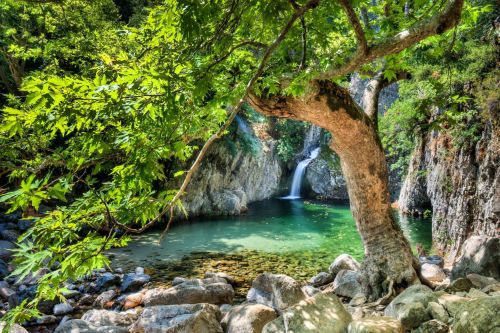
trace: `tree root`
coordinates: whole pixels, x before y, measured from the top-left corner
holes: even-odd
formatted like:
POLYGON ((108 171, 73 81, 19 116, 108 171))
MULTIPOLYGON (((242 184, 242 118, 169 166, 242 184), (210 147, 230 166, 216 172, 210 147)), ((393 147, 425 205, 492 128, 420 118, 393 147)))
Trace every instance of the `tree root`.
POLYGON ((376 301, 371 303, 366 304, 362 306, 363 308, 367 309, 375 307, 379 305, 385 305, 387 304, 389 299, 391 298, 394 293, 395 296, 394 281, 395 280, 391 279, 389 281, 389 285, 387 294, 376 301))

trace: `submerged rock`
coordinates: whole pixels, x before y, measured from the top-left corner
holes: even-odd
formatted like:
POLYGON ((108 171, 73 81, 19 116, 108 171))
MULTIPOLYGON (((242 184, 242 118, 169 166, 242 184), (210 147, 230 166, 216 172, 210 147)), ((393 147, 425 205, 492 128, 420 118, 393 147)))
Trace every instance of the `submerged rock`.
POLYGON ((344 270, 359 271, 360 267, 360 264, 353 257, 348 254, 341 254, 336 258, 330 266, 329 269, 330 275, 331 273, 334 277, 335 276, 342 270, 344 270))
POLYGON ((394 318, 381 316, 382 317, 374 316, 368 316, 361 319, 353 321, 349 324, 348 328, 347 333, 404 333, 403 328, 400 322, 394 318))
POLYGON ((130 328, 130 332, 135 333, 153 332, 178 333, 222 333, 223 331, 219 323, 219 319, 221 315, 218 307, 210 304, 202 304, 165 305, 148 307, 144 309, 139 318, 130 328))
POLYGON ((143 298, 143 302, 145 306, 163 305, 184 304, 206 303, 217 304, 228 304, 232 303, 234 296, 234 291, 231 285, 224 283, 214 283, 200 286, 194 285, 189 285, 181 284, 168 289, 158 288, 151 289, 146 291, 143 298))
POLYGON ((272 308, 261 304, 244 304, 242 305, 234 306, 227 312, 221 322, 225 333, 261 333, 263 326, 277 317, 276 311, 272 308))
POLYGON ((318 293, 317 295, 301 301, 297 304, 284 311, 281 316, 265 325, 262 332, 265 333, 284 333, 288 332, 313 333, 319 332, 338 333, 344 333, 352 319, 351 315, 348 313, 338 298, 332 293, 318 293))

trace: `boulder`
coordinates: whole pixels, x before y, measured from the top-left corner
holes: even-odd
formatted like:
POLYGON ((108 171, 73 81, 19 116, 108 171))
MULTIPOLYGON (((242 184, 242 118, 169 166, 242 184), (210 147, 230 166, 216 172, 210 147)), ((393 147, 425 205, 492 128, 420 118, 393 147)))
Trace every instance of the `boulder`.
POLYGON ((304 285, 302 288, 302 290, 307 297, 311 297, 315 295, 316 294, 321 291, 321 290, 310 285, 304 285))
MULTIPOLYGON (((28 331, 21 326, 16 324, 14 324, 11 328, 9 332, 7 333, 28 333, 28 331)), ((0 332, 2 332, 6 324, 5 322, 0 321, 0 332)))
POLYGON ((200 286, 212 284, 217 283, 227 284, 228 283, 226 279, 219 277, 213 277, 202 279, 197 279, 199 278, 193 279, 188 279, 180 278, 176 277, 175 279, 174 277, 175 285, 173 286, 179 285, 183 285, 188 286, 186 285, 195 286, 200 286))
POLYGON ((331 274, 336 277, 336 274, 342 270, 344 270, 359 271, 360 267, 360 264, 351 256, 347 254, 343 254, 338 256, 330 266, 329 269, 330 274, 331 274))
POLYGON ((438 301, 447 311, 452 317, 455 317, 460 313, 462 305, 470 301, 470 299, 468 298, 463 297, 451 294, 445 294, 440 296, 439 295, 438 301))
POLYGON ((332 293, 319 293, 314 296, 301 301, 297 304, 284 311, 281 316, 265 325, 262 332, 265 333, 283 333, 287 332, 306 333, 326 332, 331 333, 344 333, 352 319, 350 314, 346 310, 336 295, 332 293))
POLYGON ((224 316, 221 323, 225 333, 261 333, 263 326, 277 317, 276 311, 272 308, 261 304, 242 304, 244 305, 233 306, 224 316))
POLYGON ((347 333, 404 333, 403 328, 400 322, 394 318, 381 316, 368 316, 361 319, 353 321, 349 324, 348 328, 347 333))
POLYGON ((300 283, 288 276, 280 274, 265 273, 256 277, 252 283, 252 288, 247 295, 247 300, 259 303, 272 307, 277 310, 281 311, 306 298, 307 296, 302 289, 300 283))
POLYGON ((187 278, 181 277, 175 277, 172 282, 172 286, 175 286, 180 284, 188 280, 187 278))
POLYGON ((446 276, 442 268, 437 265, 425 263, 421 265, 421 274, 423 279, 430 284, 434 284, 442 282, 446 277, 446 276))
POLYGON ((429 302, 437 302, 437 297, 428 286, 421 285, 412 285, 396 297, 385 309, 384 314, 387 316, 393 317, 401 321, 405 330, 407 330, 418 327, 422 323, 430 319, 430 316, 427 310, 427 306, 429 302))
POLYGON ((63 322, 55 329, 54 333, 127 333, 130 331, 126 327, 112 326, 102 326, 98 327, 93 325, 86 321, 79 319, 75 319, 69 320, 63 322))
POLYGON ((446 292, 451 293, 462 292, 466 292, 470 290, 473 286, 472 282, 467 278, 458 278, 450 283, 450 285, 444 289, 445 291, 446 292))
POLYGON ((324 272, 320 272, 320 273, 310 279, 309 283, 315 287, 319 287, 327 284, 332 282, 333 280, 333 276, 329 273, 324 272))
POLYGON ((446 323, 449 321, 449 315, 445 308, 440 304, 436 302, 429 302, 427 306, 427 309, 432 318, 433 318, 439 321, 446 323))
POLYGON ((500 238, 496 237, 488 237, 483 235, 481 236, 472 236, 465 241, 462 248, 462 254, 454 266, 451 272, 451 279, 454 280, 460 277, 464 277, 468 274, 474 273, 489 277, 492 277, 498 280, 500 279, 500 238))
POLYGON ((33 219, 19 219, 17 223, 17 226, 19 230, 23 232, 28 230, 35 222, 35 220, 33 219))
POLYGON ((125 292, 133 292, 137 291, 143 287, 146 283, 150 282, 151 278, 149 275, 145 274, 139 274, 132 273, 128 274, 123 275, 123 281, 120 289, 122 293, 125 292))
POLYGON ((106 289, 113 286, 119 285, 121 281, 120 276, 113 274, 108 272, 103 274, 97 278, 96 283, 96 287, 99 291, 100 290, 106 289))
POLYGON ((16 242, 20 235, 18 231, 9 229, 7 230, 3 230, 0 232, 0 236, 5 240, 13 242, 16 242))
POLYGON ((495 296, 483 298, 475 299, 463 304, 460 313, 455 316, 455 323, 453 326, 453 332, 456 333, 485 332, 496 332, 500 331, 500 318, 499 314, 500 304, 500 296, 495 296))
POLYGON ((2 279, 6 277, 10 274, 7 264, 5 263, 3 259, 0 259, 0 279, 2 279))
POLYGON ((96 298, 93 304, 94 307, 101 308, 110 308, 114 304, 113 300, 117 295, 116 291, 114 290, 110 290, 102 293, 96 298))
POLYGON ((486 287, 490 285, 498 283, 499 282, 495 279, 490 277, 486 277, 478 274, 472 273, 474 274, 469 274, 467 275, 467 279, 471 282, 473 286, 479 289, 485 288, 486 287))
POLYGON ((136 293, 134 293, 126 296, 124 302, 123 306, 124 310, 127 310, 138 306, 142 304, 143 300, 144 294, 140 292, 136 293))
POLYGON ((206 278, 222 278, 226 280, 228 284, 235 285, 235 281, 234 278, 227 274, 222 272, 206 272, 204 276, 206 278))
POLYGON ((164 305, 206 303, 219 304, 232 303, 234 296, 234 291, 231 285, 224 283, 215 283, 199 286, 181 284, 168 289, 158 288, 151 289, 146 291, 143 298, 143 302, 145 306, 164 305))
POLYGON ((473 288, 471 288, 467 294, 466 297, 471 298, 475 298, 488 297, 488 294, 480 290, 473 288))
POLYGON ((9 261, 13 254, 12 250, 16 247, 14 243, 10 242, 11 241, 0 240, 0 259, 5 261, 9 261))
POLYGON ((358 281, 359 277, 359 273, 354 271, 348 270, 342 270, 338 272, 332 285, 334 291, 336 295, 352 298, 361 291, 361 285, 358 281))
POLYGON ((420 255, 419 260, 422 266, 424 264, 429 264, 436 265, 441 268, 445 267, 444 266, 444 260, 442 257, 435 255, 432 256, 421 256, 420 255))
POLYGON ((85 313, 81 318, 81 319, 86 321, 97 327, 104 326, 128 326, 132 324, 138 318, 138 314, 134 312, 130 311, 126 312, 120 312, 105 310, 100 310, 94 309, 85 313))
POLYGON ((486 286, 480 290, 491 295, 491 293, 496 292, 500 292, 500 283, 497 283, 486 286))
POLYGON ((419 328, 415 330, 415 333, 448 333, 449 329, 448 325, 438 320, 434 319, 423 323, 419 328))
POLYGON ((15 295, 16 295, 16 292, 12 289, 10 288, 9 284, 3 281, 0 281, 0 299, 4 300, 5 301, 9 301, 9 299, 15 295))
POLYGON ((142 333, 146 332, 157 333, 222 333, 223 331, 219 323, 220 312, 217 306, 202 303, 202 304, 165 305, 148 307, 144 309, 139 318, 130 328, 130 332, 135 333, 142 333))
POLYGON ((70 313, 74 311, 73 307, 70 304, 66 303, 60 303, 53 306, 53 314, 56 315, 62 315, 70 313))

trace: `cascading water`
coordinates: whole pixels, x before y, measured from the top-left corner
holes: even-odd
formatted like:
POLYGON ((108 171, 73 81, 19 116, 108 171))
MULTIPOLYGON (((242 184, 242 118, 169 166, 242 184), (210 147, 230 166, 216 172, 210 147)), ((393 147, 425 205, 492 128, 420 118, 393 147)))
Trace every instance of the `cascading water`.
POLYGON ((296 169, 294 173, 291 190, 289 195, 282 199, 296 199, 300 198, 300 192, 302 180, 305 170, 309 163, 315 159, 319 154, 321 148, 315 148, 310 154, 308 158, 299 162, 296 169))
POLYGON ((243 133, 250 134, 252 133, 252 131, 242 118, 240 116, 236 115, 235 119, 238 125, 238 129, 242 131, 243 133))

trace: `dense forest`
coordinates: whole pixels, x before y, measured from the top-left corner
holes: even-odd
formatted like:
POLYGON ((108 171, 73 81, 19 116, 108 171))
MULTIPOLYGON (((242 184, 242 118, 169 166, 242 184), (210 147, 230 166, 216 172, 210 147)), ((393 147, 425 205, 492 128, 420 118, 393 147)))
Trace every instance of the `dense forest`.
POLYGON ((0 0, 0 327, 5 332, 386 332, 495 332, 500 326, 496 313, 500 305, 500 200, 499 81, 500 13, 497 2, 485 0, 355 0, 286 0, 272 1, 250 0, 0 0), (124 273, 122 257, 144 254, 144 258, 124 273), (177 262, 167 259, 180 250, 179 243, 185 244, 177 262), (163 248, 143 250, 144 242, 163 248), (210 247, 216 238, 217 252, 210 247))

